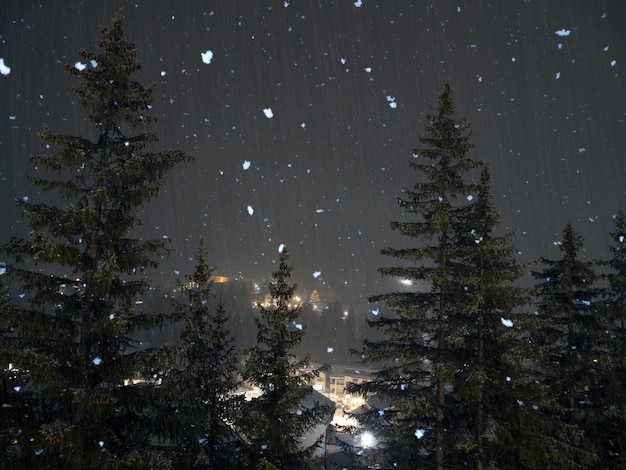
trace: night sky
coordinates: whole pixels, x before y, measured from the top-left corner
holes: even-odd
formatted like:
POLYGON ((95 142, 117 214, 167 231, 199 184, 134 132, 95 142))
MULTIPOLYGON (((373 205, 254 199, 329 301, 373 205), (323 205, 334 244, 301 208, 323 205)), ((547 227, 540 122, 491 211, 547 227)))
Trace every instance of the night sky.
POLYGON ((27 222, 11 203, 27 194, 33 201, 41 200, 23 176, 33 170, 28 158, 45 150, 36 135, 47 122, 55 132, 93 136, 70 91, 78 82, 64 71, 61 64, 79 61, 78 49, 95 50, 100 30, 123 5, 127 38, 142 50, 140 81, 157 84, 152 110, 159 120, 153 129, 160 137, 159 149, 186 149, 196 160, 173 170, 163 191, 142 213, 144 237, 170 237, 173 253, 155 276, 164 284, 190 270, 199 238, 204 236, 218 274, 266 282, 283 243, 290 249, 295 281, 306 290, 318 289, 322 297, 360 304, 367 296, 396 288, 392 280, 379 278, 377 267, 394 261, 380 256, 379 249, 404 243, 400 235, 391 231, 388 224, 403 217, 394 199, 420 176, 407 168, 419 135, 424 135, 425 115, 448 79, 453 87, 457 118, 468 117, 473 129, 473 158, 490 162, 494 200, 501 213, 501 230, 515 230, 520 262, 561 256, 553 242, 561 239, 563 226, 570 221, 585 238, 586 258, 606 256, 613 214, 626 207, 626 3, 622 0, 507 0, 410 1, 406 0, 172 1, 159 0, 57 1, 0 0, 0 240, 27 233, 27 222))

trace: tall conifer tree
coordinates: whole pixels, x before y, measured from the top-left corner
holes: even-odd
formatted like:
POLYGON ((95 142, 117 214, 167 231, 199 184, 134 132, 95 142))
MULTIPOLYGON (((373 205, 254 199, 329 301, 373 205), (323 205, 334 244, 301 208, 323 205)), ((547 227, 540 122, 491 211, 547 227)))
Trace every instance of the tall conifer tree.
POLYGON ((398 259, 402 264, 379 268, 381 275, 403 279, 412 283, 412 288, 373 296, 369 301, 385 303, 394 314, 367 322, 385 336, 381 341, 365 341, 361 356, 365 362, 379 365, 381 369, 370 382, 350 387, 350 391, 370 397, 376 395, 378 406, 371 406, 354 416, 367 428, 371 427, 389 447, 386 453, 390 463, 409 468, 418 465, 433 465, 440 469, 446 466, 455 446, 447 429, 451 418, 450 399, 459 366, 466 358, 460 357, 458 340, 462 334, 458 320, 465 312, 463 306, 465 295, 457 280, 462 273, 459 268, 464 248, 457 244, 459 234, 468 232, 467 217, 468 206, 477 188, 470 178, 480 163, 468 157, 471 145, 468 120, 455 120, 451 88, 447 83, 439 97, 437 107, 427 114, 427 137, 417 137, 422 147, 415 151, 409 166, 419 173, 421 179, 398 200, 401 209, 407 214, 406 221, 392 222, 392 229, 413 240, 414 245, 407 248, 385 248, 382 254, 398 259))
POLYGON ((241 400, 235 393, 237 387, 238 359, 235 349, 235 341, 227 327, 228 316, 220 300, 216 299, 212 291, 212 269, 206 262, 207 251, 202 243, 197 251, 195 271, 187 277, 187 283, 181 286, 186 301, 174 301, 176 316, 184 323, 180 345, 167 348, 172 365, 162 384, 167 406, 175 408, 174 425, 165 427, 169 441, 175 443, 176 468, 239 468, 235 452, 236 440, 230 426, 234 419, 241 400))
POLYGON ((28 239, 13 238, 1 248, 13 261, 7 263, 6 274, 24 294, 24 302, 16 303, 10 319, 15 336, 25 349, 14 351, 13 364, 28 372, 28 388, 33 394, 28 424, 14 436, 22 458, 14 464, 43 468, 114 468, 118 466, 161 468, 169 463, 167 457, 150 449, 151 423, 147 396, 152 386, 125 386, 125 381, 139 372, 149 373, 144 353, 136 342, 137 333, 164 320, 161 316, 136 310, 134 304, 148 285, 143 270, 157 266, 158 258, 168 253, 163 240, 144 240, 133 237, 132 230, 139 224, 138 209, 158 193, 169 170, 190 157, 181 151, 153 152, 150 148, 158 139, 148 128, 154 119, 149 112, 153 88, 142 85, 132 78, 140 69, 136 48, 126 40, 119 14, 113 18, 112 27, 103 29, 98 52, 79 51, 84 67, 66 66, 67 71, 81 80, 76 91, 79 107, 92 127, 90 136, 59 135, 46 126, 41 134, 52 153, 32 157, 36 172, 28 178, 42 193, 50 194, 42 203, 28 198, 19 199, 18 205, 29 220, 31 232, 28 239))
POLYGON ((303 436, 332 416, 335 408, 323 402, 312 399, 312 381, 326 370, 327 366, 316 368, 311 367, 308 355, 301 359, 297 359, 293 351, 302 341, 306 329, 299 322, 301 311, 301 305, 290 305, 297 285, 288 283, 292 270, 288 263, 289 255, 286 248, 281 247, 278 270, 272 273, 272 281, 269 286, 270 304, 260 306, 260 317, 256 319, 258 344, 249 350, 243 377, 250 384, 259 388, 260 396, 243 403, 239 428, 248 443, 248 468, 257 468, 268 464, 281 469, 294 469, 308 468, 316 449, 324 444, 324 431, 312 445, 303 446, 303 436))
POLYGON ((596 411, 592 405, 591 394, 598 377, 596 360, 601 352, 598 348, 602 334, 598 314, 596 276, 593 263, 579 259, 584 241, 568 223, 558 246, 562 254, 560 259, 553 260, 542 258, 543 269, 532 273, 538 283, 535 289, 535 295, 538 307, 535 327, 530 332, 529 359, 538 365, 537 382, 542 391, 541 400, 535 407, 549 427, 544 428, 542 457, 544 466, 558 465, 562 468, 590 468, 597 459, 592 436, 585 437, 583 431, 587 422, 594 419, 596 411))
POLYGON ((626 215, 621 211, 614 217, 614 229, 610 234, 612 243, 609 247, 611 257, 599 265, 608 267, 608 271, 604 276, 607 283, 603 290, 602 328, 605 334, 601 343, 603 354, 599 355, 598 361, 600 376, 593 398, 593 403, 602 417, 594 426, 587 426, 587 432, 593 436, 597 442, 602 468, 626 468, 626 215))
POLYGON ((455 271, 459 274, 450 282, 456 285, 455 289, 463 291, 461 314, 449 320, 452 325, 449 342, 455 344, 454 354, 464 359, 457 364, 454 391, 450 393, 449 407, 452 415, 446 425, 455 446, 457 462, 453 464, 451 458, 447 466, 463 466, 467 464, 477 469, 500 468, 512 463, 521 463, 512 438, 511 422, 515 420, 516 400, 512 385, 526 371, 516 357, 519 346, 521 326, 517 319, 523 314, 520 308, 527 300, 527 290, 515 285, 525 269, 515 259, 517 253, 512 241, 513 234, 495 235, 499 215, 492 202, 490 175, 487 168, 482 171, 476 202, 468 207, 465 229, 459 233, 457 245, 463 249, 455 271))

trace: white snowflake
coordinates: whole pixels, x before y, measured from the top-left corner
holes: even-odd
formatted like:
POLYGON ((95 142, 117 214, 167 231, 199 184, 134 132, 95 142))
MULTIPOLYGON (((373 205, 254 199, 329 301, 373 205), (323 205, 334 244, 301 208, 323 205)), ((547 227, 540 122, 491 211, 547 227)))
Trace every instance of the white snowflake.
POLYGON ((10 74, 11 70, 11 68, 5 64, 4 59, 2 58, 0 58, 0 74, 5 75, 6 75, 10 74))
POLYGON ((201 56, 202 62, 206 64, 210 64, 213 58, 213 52, 210 50, 205 51, 207 52, 201 52, 201 56))

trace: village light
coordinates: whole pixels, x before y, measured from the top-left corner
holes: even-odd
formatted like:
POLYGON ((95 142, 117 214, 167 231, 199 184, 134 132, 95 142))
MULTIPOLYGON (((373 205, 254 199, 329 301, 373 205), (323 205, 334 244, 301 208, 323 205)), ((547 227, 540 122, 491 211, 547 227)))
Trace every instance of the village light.
POLYGON ((375 439, 373 435, 369 432, 365 431, 361 436, 361 446, 364 448, 373 447, 375 444, 375 439))

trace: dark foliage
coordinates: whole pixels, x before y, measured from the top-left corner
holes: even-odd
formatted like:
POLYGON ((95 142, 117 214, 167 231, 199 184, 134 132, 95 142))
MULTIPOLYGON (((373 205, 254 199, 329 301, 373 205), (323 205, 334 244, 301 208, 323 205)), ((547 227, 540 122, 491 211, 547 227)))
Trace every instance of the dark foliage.
POLYGON ((164 316, 139 312, 133 305, 147 286, 143 270, 156 266, 158 258, 168 253, 163 240, 141 240, 130 235, 139 222, 137 210, 158 193, 170 168, 190 158, 180 151, 152 152, 150 148, 158 139, 146 129, 153 119, 149 113, 152 90, 133 80, 133 75, 140 70, 136 48, 125 40, 121 15, 117 15, 110 28, 103 28, 99 54, 80 50, 80 56, 87 65, 83 70, 67 65, 66 70, 81 80, 76 90, 79 107, 93 126, 93 138, 57 134, 46 126, 40 135, 53 152, 33 157, 34 173, 28 178, 42 193, 51 195, 40 202, 26 198, 16 201, 31 225, 29 239, 13 238, 1 248, 14 261, 6 265, 6 276, 23 295, 4 305, 3 326, 12 332, 4 337, 11 345, 10 363, 25 374, 24 400, 15 405, 23 413, 6 426, 4 447, 12 445, 3 465, 60 468, 113 468, 123 466, 156 468, 168 465, 168 457, 152 449, 149 398, 152 387, 127 382, 135 376, 151 377, 151 366, 136 339, 138 332, 161 325, 168 319, 164 316))
POLYGON ((602 332, 598 351, 596 350, 592 361, 597 361, 594 369, 597 373, 593 386, 590 390, 590 404, 594 409, 594 420, 588 420, 585 424, 585 434, 587 438, 592 437, 597 447, 600 462, 597 467, 606 468, 626 468, 626 216, 621 211, 614 217, 614 229, 611 233, 610 259, 599 262, 600 266, 607 268, 607 272, 602 276, 606 283, 601 292, 602 313, 600 319, 602 332))
POLYGON ((412 285, 411 289, 373 296, 369 301, 385 303, 394 313, 371 321, 369 325, 384 334, 384 339, 377 341, 365 341, 363 350, 358 353, 365 362, 379 365, 381 369, 372 381, 350 387, 350 391, 377 398, 378 406, 368 406, 353 415, 365 426, 373 429, 388 446, 387 457, 388 463, 403 466, 416 464, 443 466, 455 444, 447 441, 445 428, 450 419, 449 392, 454 383, 459 361, 467 359, 459 356, 458 341, 462 335, 455 320, 465 313, 462 307, 466 294, 455 282, 459 275, 459 264, 465 254, 464 248, 456 243, 459 236, 470 231, 466 221, 469 197, 476 192, 477 186, 468 181, 468 174, 481 165, 467 156, 472 146, 469 137, 469 125, 466 120, 456 121, 453 117, 454 110, 450 87, 447 83, 439 97, 438 106, 428 114, 427 137, 418 137, 422 148, 416 150, 409 166, 419 173, 421 179, 398 200, 400 207, 412 220, 391 223, 393 228, 414 241, 414 246, 407 248, 387 248, 381 252, 404 263, 378 269, 382 275, 403 278, 412 285))
POLYGON ((594 390, 599 371, 598 354, 602 332, 600 328, 600 311, 597 301, 598 291, 595 285, 596 275, 591 262, 582 261, 579 256, 584 242, 569 223, 563 231, 563 239, 559 245, 562 257, 556 260, 542 259, 543 269, 532 273, 538 281, 535 292, 538 309, 534 328, 529 331, 529 349, 527 357, 537 366, 536 381, 541 393, 539 402, 535 404, 543 424, 540 433, 545 437, 544 446, 537 446, 544 460, 543 465, 557 465, 561 468, 590 468, 598 458, 592 440, 584 439, 585 422, 595 419, 595 411, 589 391, 594 390))
POLYGON ((184 323, 181 335, 181 345, 164 348, 165 356, 163 362, 168 365, 161 388, 163 394, 166 416, 162 432, 175 458, 175 468, 209 468, 216 469, 239 468, 236 451, 239 443, 238 437, 232 427, 241 401, 236 392, 238 385, 238 361, 233 338, 227 326, 229 318, 220 299, 216 299, 212 291, 213 282, 211 277, 213 269, 206 264, 207 251, 202 243, 196 254, 196 264, 194 272, 187 276, 187 283, 179 286, 186 301, 174 301, 176 317, 184 323))
POLYGON ((260 306, 260 317, 256 319, 258 344, 247 351, 247 358, 243 377, 250 385, 258 387, 260 395, 242 404, 242 415, 238 426, 248 444, 247 459, 249 468, 255 468, 263 461, 282 469, 294 469, 307 468, 311 463, 316 450, 324 444, 325 426, 332 416, 334 408, 315 398, 312 381, 327 369, 327 366, 311 367, 308 355, 303 359, 297 359, 293 351, 301 342, 306 331, 300 322, 301 305, 291 305, 296 285, 288 283, 292 269, 287 263, 289 255, 284 247, 280 253, 279 268, 272 275, 272 281, 269 286, 270 304, 260 306), (320 426, 320 436, 311 444, 303 445, 302 436, 320 426))

